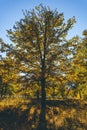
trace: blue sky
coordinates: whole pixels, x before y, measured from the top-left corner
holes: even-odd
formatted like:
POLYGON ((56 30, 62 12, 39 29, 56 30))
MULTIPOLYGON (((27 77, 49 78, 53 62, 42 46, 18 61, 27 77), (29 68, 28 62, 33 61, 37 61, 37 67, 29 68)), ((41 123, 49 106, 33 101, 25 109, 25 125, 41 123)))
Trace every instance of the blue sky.
POLYGON ((12 28, 16 21, 18 21, 23 17, 22 10, 22 9, 26 10, 25 9, 29 10, 33 8, 41 3, 48 6, 52 9, 58 8, 57 9, 59 13, 62 13, 63 11, 65 18, 66 21, 67 19, 72 17, 75 16, 77 22, 76 23, 71 31, 69 31, 69 36, 67 37, 71 37, 77 35, 77 34, 81 36, 83 30, 86 29, 87 29, 87 0, 0 0, 0 38, 1 38, 6 42, 10 41, 6 37, 6 33, 7 35, 6 30, 8 29, 12 29, 12 28))

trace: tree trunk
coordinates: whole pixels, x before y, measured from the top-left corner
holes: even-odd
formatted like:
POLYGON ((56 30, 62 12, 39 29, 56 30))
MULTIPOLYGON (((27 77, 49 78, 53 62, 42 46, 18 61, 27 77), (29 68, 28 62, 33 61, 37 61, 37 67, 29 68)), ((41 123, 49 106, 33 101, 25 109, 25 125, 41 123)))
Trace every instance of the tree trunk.
POLYGON ((45 86, 46 88, 45 78, 42 78, 41 81, 41 111, 40 116, 39 125, 37 129, 38 130, 46 130, 46 95, 45 86))

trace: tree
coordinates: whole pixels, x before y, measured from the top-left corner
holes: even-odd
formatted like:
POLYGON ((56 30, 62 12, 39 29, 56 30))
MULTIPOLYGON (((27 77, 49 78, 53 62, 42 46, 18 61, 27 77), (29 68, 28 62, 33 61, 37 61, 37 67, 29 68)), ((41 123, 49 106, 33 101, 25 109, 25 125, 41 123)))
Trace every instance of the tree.
POLYGON ((12 95, 16 90, 16 86, 14 91, 14 89, 15 83, 17 87, 17 80, 18 76, 17 69, 15 69, 14 59, 12 59, 9 57, 7 57, 5 56, 8 50, 7 48, 9 47, 9 46, 5 44, 2 40, 1 38, 0 41, 0 50, 1 54, 0 63, 0 93, 1 97, 5 97, 7 95, 12 95))
POLYGON ((78 92, 76 92, 80 99, 81 98, 87 98, 87 30, 84 30, 83 33, 83 37, 78 39, 78 40, 77 44, 78 42, 76 49, 76 54, 73 59, 73 64, 72 62, 74 69, 75 67, 75 75, 77 82, 76 80, 77 84, 77 88, 76 91, 78 92))
POLYGON ((19 72, 20 77, 20 81, 23 81, 24 78, 26 82, 26 86, 30 87, 29 86, 29 84, 34 85, 34 84, 38 84, 40 88, 41 92, 41 115, 40 117, 41 123, 40 125, 44 130, 46 126, 45 116, 46 112, 46 88, 50 86, 51 88, 55 82, 56 81, 62 82, 63 78, 64 78, 64 74, 67 68, 68 64, 68 60, 67 56, 70 51, 67 44, 66 39, 65 41, 69 29, 72 28, 72 27, 75 22, 75 18, 68 19, 66 23, 64 21, 64 17, 63 13, 58 13, 58 11, 56 10, 52 10, 48 7, 46 7, 41 5, 34 8, 36 9, 29 11, 27 11, 23 12, 24 16, 25 17, 18 22, 17 21, 12 31, 12 29, 11 29, 7 31, 10 39, 13 43, 14 44, 9 45, 7 53, 7 57, 9 57, 14 60, 15 67, 19 72))

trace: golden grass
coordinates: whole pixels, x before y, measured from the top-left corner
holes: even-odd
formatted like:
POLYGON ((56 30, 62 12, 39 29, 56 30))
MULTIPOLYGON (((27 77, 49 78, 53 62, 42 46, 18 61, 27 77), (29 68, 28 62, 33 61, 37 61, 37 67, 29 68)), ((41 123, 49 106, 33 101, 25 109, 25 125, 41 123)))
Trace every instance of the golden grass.
MULTIPOLYGON (((47 125, 48 130, 83 130, 87 130, 87 103, 83 101, 75 100, 60 100, 52 101, 51 100, 47 101, 46 117, 47 125)), ((7 98, 9 99, 5 99, 1 100, 0 105, 0 115, 1 113, 0 120, 0 124, 2 124, 2 130, 4 130, 3 122, 5 121, 6 127, 8 127, 8 130, 10 126, 9 125, 8 121, 11 122, 15 128, 15 130, 36 130, 36 128, 39 122, 40 110, 40 103, 39 101, 20 98, 7 98), (14 119, 12 123, 9 117, 10 117, 11 119, 12 115, 14 119), (5 115, 3 114, 7 114, 7 118, 3 116, 5 115), (19 123, 20 121, 20 125, 19 123)))

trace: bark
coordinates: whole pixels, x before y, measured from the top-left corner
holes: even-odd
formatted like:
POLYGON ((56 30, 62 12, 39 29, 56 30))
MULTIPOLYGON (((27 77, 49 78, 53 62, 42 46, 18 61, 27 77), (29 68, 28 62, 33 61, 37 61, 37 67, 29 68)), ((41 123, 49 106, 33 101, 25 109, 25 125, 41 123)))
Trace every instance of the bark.
POLYGON ((47 128, 46 121, 46 94, 45 87, 46 87, 45 83, 45 79, 43 79, 45 78, 41 79, 41 111, 40 115, 39 124, 37 130, 46 130, 47 129, 46 126, 47 128))

